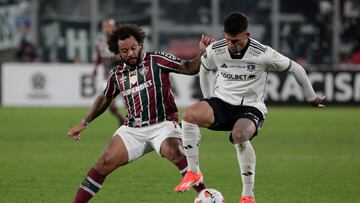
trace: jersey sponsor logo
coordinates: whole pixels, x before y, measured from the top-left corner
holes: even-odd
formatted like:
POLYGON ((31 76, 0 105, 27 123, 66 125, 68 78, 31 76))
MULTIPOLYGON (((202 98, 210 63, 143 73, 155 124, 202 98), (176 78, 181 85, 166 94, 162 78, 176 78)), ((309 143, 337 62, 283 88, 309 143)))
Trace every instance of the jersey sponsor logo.
POLYGON ((228 68, 226 64, 225 63, 221 65, 220 68, 228 68))
POLYGON ((251 80, 256 79, 256 75, 249 75, 248 78, 248 80, 251 80))
POLYGON ((150 80, 148 81, 147 81, 144 83, 132 88, 122 92, 122 95, 125 96, 132 94, 133 94, 142 90, 151 86, 152 86, 152 81, 150 80))
POLYGON ((228 79, 229 80, 234 80, 245 81, 252 80, 256 79, 256 75, 251 75, 241 74, 243 75, 233 74, 221 72, 221 76, 224 78, 228 79))
POLYGON ((245 69, 248 67, 244 65, 238 65, 228 64, 228 65, 224 63, 219 67, 222 68, 238 68, 245 69))
POLYGON ((169 59, 173 61, 180 62, 181 62, 181 59, 178 58, 170 54, 164 52, 160 52, 158 51, 153 53, 156 55, 159 55, 169 59))

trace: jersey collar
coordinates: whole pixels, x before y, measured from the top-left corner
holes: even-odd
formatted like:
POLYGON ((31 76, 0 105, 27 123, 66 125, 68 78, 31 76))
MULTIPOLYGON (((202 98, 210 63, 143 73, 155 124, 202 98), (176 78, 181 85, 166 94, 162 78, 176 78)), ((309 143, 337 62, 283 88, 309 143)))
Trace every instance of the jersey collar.
POLYGON ((230 55, 232 59, 242 59, 246 52, 250 44, 250 39, 251 41, 250 37, 247 43, 243 49, 237 54, 232 54, 229 50, 230 55))

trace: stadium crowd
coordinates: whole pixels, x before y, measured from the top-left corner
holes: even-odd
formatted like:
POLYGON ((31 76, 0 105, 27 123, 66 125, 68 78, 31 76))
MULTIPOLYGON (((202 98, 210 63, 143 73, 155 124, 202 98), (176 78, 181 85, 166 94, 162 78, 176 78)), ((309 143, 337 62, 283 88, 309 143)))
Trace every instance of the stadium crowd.
MULTIPOLYGON (((0 2, 1 7, 18 4, 20 8, 24 10, 14 21, 17 31, 22 33, 17 47, 0 47, 1 62, 12 61, 31 62, 35 61, 44 62, 89 62, 93 60, 90 53, 86 59, 80 57, 66 58, 66 45, 63 38, 66 27, 78 27, 89 30, 91 11, 88 1, 83 0, 74 2, 68 1, 42 0, 38 7, 39 13, 37 17, 39 30, 35 32, 31 28, 34 24, 31 15, 32 4, 34 0, 5 0, 0 2), (60 34, 45 35, 49 27, 54 29, 57 25, 56 31, 60 34), (37 38, 31 35, 37 33, 37 38), (13 53, 10 57, 8 53, 13 53)), ((332 55, 333 28, 332 23, 334 8, 333 0, 306 0, 299 2, 280 1, 279 2, 281 18, 279 31, 280 35, 280 49, 285 50, 288 56, 301 63, 318 64, 333 64, 332 55)), ((340 31, 338 63, 349 64, 360 64, 360 2, 356 0, 340 0, 340 31)), ((197 25, 212 26, 212 1, 171 0, 163 1, 159 0, 159 23, 166 22, 170 25, 197 25), (173 15, 175 7, 178 15, 173 15)), ((151 1, 135 1, 124 4, 120 1, 105 0, 98 3, 99 22, 98 27, 100 33, 101 25, 100 20, 109 17, 113 18, 118 22, 131 22, 151 27, 151 1)), ((248 13, 253 25, 257 26, 266 31, 272 29, 272 1, 256 0, 250 2, 230 0, 225 2, 219 1, 219 12, 217 22, 221 23, 221 19, 235 8, 248 13)), ((187 29, 182 33, 177 33, 175 36, 161 33, 158 47, 168 49, 172 42, 184 38, 190 38, 196 36, 187 34, 187 29)), ((264 32, 257 34, 258 38, 266 44, 272 45, 270 33, 264 32)), ((92 52, 93 47, 90 41, 90 34, 88 34, 88 53, 92 52)))

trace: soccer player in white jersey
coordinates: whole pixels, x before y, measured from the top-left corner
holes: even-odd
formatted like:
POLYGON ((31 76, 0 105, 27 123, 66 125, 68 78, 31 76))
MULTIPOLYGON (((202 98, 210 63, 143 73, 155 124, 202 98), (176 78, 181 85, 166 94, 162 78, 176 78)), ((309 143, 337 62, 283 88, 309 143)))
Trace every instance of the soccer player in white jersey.
POLYGON ((267 111, 264 101, 267 76, 269 71, 277 71, 292 74, 303 90, 306 100, 316 107, 324 107, 324 97, 316 95, 303 68, 295 62, 279 53, 270 47, 262 44, 251 38, 248 29, 248 17, 240 12, 235 12, 228 15, 224 21, 224 39, 215 42, 208 46, 201 59, 202 65, 200 72, 200 85, 205 98, 189 107, 184 111, 182 123, 183 144, 188 162, 188 171, 181 182, 174 190, 179 191, 187 191, 192 186, 202 181, 203 175, 198 167, 199 157, 200 132, 199 127, 204 127, 212 130, 231 131, 230 139, 235 147, 240 168, 243 186, 240 203, 255 203, 254 188, 255 167, 256 161, 255 153, 250 141, 253 137, 257 135, 263 123, 267 111))

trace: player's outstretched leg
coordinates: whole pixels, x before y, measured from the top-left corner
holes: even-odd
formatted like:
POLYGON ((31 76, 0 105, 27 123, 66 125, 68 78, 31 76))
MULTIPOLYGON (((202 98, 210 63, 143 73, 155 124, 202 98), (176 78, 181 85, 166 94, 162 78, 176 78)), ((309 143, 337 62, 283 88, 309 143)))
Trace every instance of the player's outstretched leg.
POLYGON ((242 180, 243 186, 242 196, 240 202, 241 203, 256 203, 253 191, 254 190, 255 172, 255 168, 256 160, 255 153, 251 144, 250 141, 247 141, 241 144, 235 144, 235 148, 237 152, 238 162, 239 162, 242 180))
POLYGON ((191 171, 187 171, 182 181, 175 187, 175 191, 180 192, 188 191, 191 187, 199 187, 200 185, 203 181, 203 176, 201 172, 196 173, 191 171))
POLYGON ((239 203, 256 203, 256 201, 254 197, 248 196, 242 196, 239 203))
POLYGON ((94 166, 88 173, 77 192, 75 197, 73 203, 85 203, 89 201, 100 189, 107 175, 109 174, 117 168, 128 163, 128 154, 125 146, 123 142, 121 136, 115 135, 105 149, 103 153, 97 160, 94 166))
POLYGON ((254 188, 256 159, 255 152, 249 140, 255 135, 256 131, 256 126, 253 121, 247 118, 238 119, 233 128, 231 135, 232 140, 235 144, 234 145, 236 150, 238 162, 240 167, 240 171, 241 175, 243 188, 242 189, 242 197, 239 203, 255 203, 254 188))
MULTIPOLYGON (((188 169, 188 163, 182 149, 182 144, 181 139, 177 138, 173 138, 171 137, 166 139, 161 143, 160 152, 161 155, 166 158, 175 165, 178 169, 181 175, 184 176, 186 173, 188 169)), ((196 184, 198 185, 192 185, 195 190, 199 193, 202 190, 206 188, 206 187, 203 181, 201 181, 196 184)), ((190 186, 188 189, 192 188, 190 186)))
MULTIPOLYGON (((184 156, 178 164, 176 164, 177 168, 178 168, 181 175, 184 176, 186 174, 188 166, 187 160, 185 156, 184 156)), ((206 186, 203 180, 196 185, 191 186, 197 191, 198 194, 200 192, 204 189, 206 189, 206 186)))
POLYGON ((188 170, 185 175, 182 181, 175 187, 175 191, 180 192, 187 191, 193 186, 195 186, 203 182, 203 176, 198 167, 199 153, 200 135, 200 131, 199 126, 191 123, 189 123, 183 120, 182 123, 183 147, 187 158, 188 166, 188 170))

